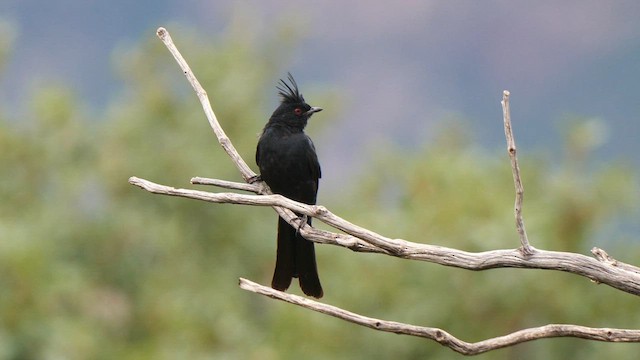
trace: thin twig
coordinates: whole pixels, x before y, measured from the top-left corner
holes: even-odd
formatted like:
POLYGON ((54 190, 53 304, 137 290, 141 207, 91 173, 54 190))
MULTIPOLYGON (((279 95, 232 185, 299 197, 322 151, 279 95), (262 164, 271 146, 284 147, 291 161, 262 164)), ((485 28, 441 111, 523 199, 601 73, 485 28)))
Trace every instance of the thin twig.
POLYGON ((510 114, 509 99, 510 93, 506 89, 503 93, 503 98, 501 102, 503 110, 504 129, 507 142, 507 150, 510 158, 516 193, 516 196, 514 208, 516 224, 516 228, 520 238, 522 254, 526 256, 532 254, 536 251, 529 243, 522 215, 523 198, 524 192, 517 158, 515 141, 512 130, 510 114))
POLYGON ((206 185, 210 185, 229 189, 253 192, 257 194, 261 192, 261 187, 253 184, 240 183, 223 180, 207 178, 199 177, 193 177, 191 180, 191 184, 206 185))
POLYGON ((246 181, 256 176, 256 175, 241 157, 233 145, 220 125, 212 108, 206 92, 202 87, 190 68, 188 64, 174 44, 168 31, 164 27, 157 28, 157 35, 165 45, 181 68, 184 74, 196 93, 201 103, 203 109, 211 127, 213 130, 220 144, 226 152, 231 158, 241 174, 246 181))
POLYGON ((376 330, 425 338, 435 341, 459 353, 466 355, 476 355, 489 351, 543 338, 566 337, 574 337, 598 341, 617 342, 640 342, 640 330, 617 329, 607 328, 595 328, 564 324, 553 324, 522 330, 503 336, 493 338, 474 343, 465 342, 439 328, 417 326, 391 321, 382 320, 364 316, 333 306, 299 296, 282 292, 256 283, 240 277, 239 284, 242 289, 283 301, 308 309, 376 330))

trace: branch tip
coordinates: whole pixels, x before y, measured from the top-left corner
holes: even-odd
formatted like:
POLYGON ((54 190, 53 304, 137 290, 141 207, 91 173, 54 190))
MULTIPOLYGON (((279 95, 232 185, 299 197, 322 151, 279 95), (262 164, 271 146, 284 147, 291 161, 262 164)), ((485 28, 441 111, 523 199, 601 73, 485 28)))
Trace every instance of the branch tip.
POLYGON ((159 27, 156 32, 157 36, 161 39, 164 40, 164 39, 168 33, 166 29, 163 27, 159 27))
POLYGON ((507 149, 511 164, 516 194, 514 206, 516 229, 519 235, 521 244, 520 252, 525 256, 533 254, 529 243, 522 216, 522 207, 524 191, 520 174, 520 171, 516 154, 516 145, 511 124, 509 100, 510 91, 504 89, 503 94, 503 100, 501 101, 503 112, 503 117, 504 129, 507 145, 507 149))

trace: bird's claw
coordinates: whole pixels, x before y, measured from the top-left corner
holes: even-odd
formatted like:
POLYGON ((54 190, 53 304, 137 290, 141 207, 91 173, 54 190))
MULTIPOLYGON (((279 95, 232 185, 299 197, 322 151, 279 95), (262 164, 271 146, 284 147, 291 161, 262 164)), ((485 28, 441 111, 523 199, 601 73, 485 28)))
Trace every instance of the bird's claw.
POLYGON ((259 174, 256 175, 251 177, 246 181, 250 184, 253 184, 257 182, 263 181, 261 175, 259 174))
POLYGON ((303 215, 296 218, 300 221, 296 230, 296 235, 300 235, 300 232, 301 228, 307 224, 308 217, 307 215, 303 215))

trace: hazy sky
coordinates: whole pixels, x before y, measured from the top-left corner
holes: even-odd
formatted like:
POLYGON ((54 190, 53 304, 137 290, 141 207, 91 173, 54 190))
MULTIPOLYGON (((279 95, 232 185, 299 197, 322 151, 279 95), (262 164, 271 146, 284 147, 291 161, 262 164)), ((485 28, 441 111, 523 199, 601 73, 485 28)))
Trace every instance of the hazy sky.
MULTIPOLYGON (((337 89, 346 96, 345 107, 331 132, 320 134, 316 141, 321 153, 339 168, 349 167, 357 162, 358 153, 372 139, 388 139, 395 143, 419 144, 428 140, 434 123, 451 116, 463 117, 472 125, 477 139, 488 146, 503 147, 500 100, 502 89, 509 89, 512 94, 512 109, 517 137, 525 148, 544 147, 558 138, 557 131, 568 114, 599 117, 608 127, 609 141, 601 150, 608 156, 626 156, 637 162, 637 138, 640 133, 640 102, 638 98, 640 73, 640 3, 636 0, 610 2, 591 0, 539 1, 405 1, 385 2, 332 0, 303 2, 280 0, 235 2, 200 0, 143 2, 62 0, 57 1, 3 0, 0 4, 0 21, 10 24, 15 31, 13 51, 0 80, 0 100, 10 105, 16 105, 30 89, 49 78, 70 82, 99 109, 117 90, 118 84, 112 73, 112 56, 114 49, 154 36, 155 27, 170 24, 182 24, 206 34, 215 34, 226 27, 235 9, 240 8, 255 18, 254 27, 246 30, 258 36, 270 30, 274 21, 289 21, 300 26, 303 37, 290 65, 300 83, 317 82, 337 89), (350 136, 335 137, 340 131, 350 136)), ((179 32, 180 26, 176 25, 170 30, 179 32)))

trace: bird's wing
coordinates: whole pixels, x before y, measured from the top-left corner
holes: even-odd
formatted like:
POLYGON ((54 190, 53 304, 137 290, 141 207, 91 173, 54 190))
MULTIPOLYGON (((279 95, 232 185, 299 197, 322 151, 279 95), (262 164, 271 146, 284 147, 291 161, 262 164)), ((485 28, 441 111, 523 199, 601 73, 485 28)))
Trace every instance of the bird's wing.
POLYGON ((315 180, 321 178, 321 169, 317 155, 315 147, 312 141, 309 137, 305 135, 306 139, 308 143, 308 148, 306 151, 308 165, 309 163, 310 173, 315 180))

